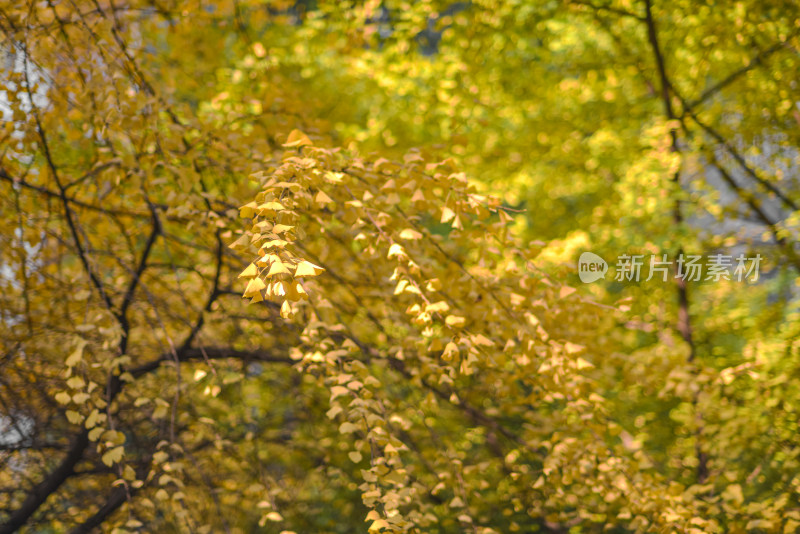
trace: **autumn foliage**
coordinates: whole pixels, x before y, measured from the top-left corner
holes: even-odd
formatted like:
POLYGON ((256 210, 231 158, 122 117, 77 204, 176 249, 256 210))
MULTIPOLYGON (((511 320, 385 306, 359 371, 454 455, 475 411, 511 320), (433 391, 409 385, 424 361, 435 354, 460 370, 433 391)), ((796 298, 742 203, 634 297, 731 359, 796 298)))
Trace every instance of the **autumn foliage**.
POLYGON ((701 5, 691 2, 340 2, 129 0, 0 2, 0 247, 0 533, 303 532, 794 532, 800 525, 797 261, 798 144, 798 7, 790 2, 701 5), (769 258, 759 283, 580 283, 574 267, 579 252, 671 254, 733 248, 769 258))

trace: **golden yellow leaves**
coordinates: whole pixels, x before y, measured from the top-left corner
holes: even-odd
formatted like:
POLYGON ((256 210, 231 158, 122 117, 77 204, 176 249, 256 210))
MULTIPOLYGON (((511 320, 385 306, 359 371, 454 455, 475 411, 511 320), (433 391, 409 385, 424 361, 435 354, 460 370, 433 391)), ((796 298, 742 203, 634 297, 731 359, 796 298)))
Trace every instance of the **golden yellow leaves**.
MULTIPOLYGON (((299 280, 319 276, 325 269, 294 254, 293 247, 298 237, 304 235, 298 226, 302 213, 298 208, 309 207, 312 196, 311 187, 317 187, 324 179, 318 169, 319 161, 309 157, 300 158, 287 157, 286 162, 268 177, 259 172, 253 175, 263 181, 263 191, 257 195, 256 200, 240 208, 242 216, 254 216, 254 223, 251 230, 243 234, 231 247, 250 252, 248 245, 261 243, 258 252, 259 256, 238 277, 249 279, 243 295, 254 303, 267 299, 282 301, 281 316, 289 320, 295 315, 296 309, 291 303, 305 299, 309 296, 299 280)), ((310 142, 305 134, 296 130, 289 134, 288 146, 309 146, 310 142)), ((317 190, 315 197, 318 204, 328 205, 334 201, 321 190, 317 190)), ((309 148, 310 154, 317 154, 319 149, 309 148)))
MULTIPOLYGON (((456 389, 462 377, 491 377, 492 393, 514 396, 514 382, 523 382, 540 399, 537 387, 553 389, 552 398, 564 399, 588 361, 571 358, 545 339, 540 319, 531 310, 545 317, 544 294, 554 297, 557 287, 541 288, 524 264, 525 258, 512 246, 503 217, 489 217, 500 205, 494 200, 474 193, 462 174, 453 174, 449 164, 429 164, 417 153, 402 164, 385 160, 370 161, 347 153, 304 146, 301 157, 293 152, 269 175, 262 176, 262 189, 251 208, 254 221, 240 247, 251 261, 240 277, 248 283, 244 294, 256 301, 272 297, 281 303, 281 317, 304 321, 302 344, 289 353, 298 366, 322 377, 330 390, 330 408, 327 413, 343 439, 353 444, 341 454, 355 463, 370 462, 363 472, 362 496, 365 504, 375 509, 388 501, 394 508, 370 516, 375 529, 392 528, 406 520, 395 504, 395 492, 410 490, 404 465, 408 449, 395 433, 395 425, 414 429, 404 413, 389 425, 382 380, 391 379, 394 369, 413 369, 412 380, 435 385, 439 399, 458 407, 477 400, 456 389), (300 281, 313 291, 312 303, 302 302, 290 294, 300 281), (563 359, 541 378, 534 371, 539 365, 557 358, 563 359), (441 221, 450 226, 444 234, 434 230, 441 221), (529 374, 548 383, 534 386, 529 374), (513 380, 503 377, 511 369, 513 380), (379 454, 363 454, 369 448, 379 454)), ((466 523, 470 518, 466 499, 453 502, 466 523)))
POLYGON ((313 144, 306 134, 296 129, 291 131, 287 139, 286 143, 283 144, 283 146, 289 148, 307 146, 313 145, 313 144))
POLYGON ((275 277, 279 275, 290 275, 290 271, 282 261, 276 256, 272 256, 272 260, 266 277, 269 278, 275 277))
POLYGON ((258 208, 258 204, 255 202, 251 202, 239 208, 240 213, 240 217, 245 218, 252 218, 258 208))
POLYGON ((332 204, 333 200, 323 191, 319 190, 314 199, 318 204, 324 204, 322 205, 332 204))
POLYGON ((322 273, 324 269, 310 262, 303 260, 297 266, 294 275, 296 278, 305 277, 310 277, 317 276, 322 273))
POLYGON ((408 257, 404 249, 400 244, 394 243, 389 249, 387 256, 390 259, 396 257, 400 259, 407 259, 408 257))
POLYGON ((456 215, 454 211, 445 205, 442 209, 442 212, 440 222, 442 223, 446 223, 454 219, 456 215))
POLYGON ((111 449, 107 451, 102 455, 101 459, 104 464, 110 467, 115 463, 120 462, 123 456, 124 452, 124 446, 119 446, 111 449))
POLYGON ((79 338, 75 350, 66 358, 65 364, 69 367, 73 367, 77 365, 81 362, 83 357, 83 353, 87 343, 83 338, 79 338))
POLYGON ((418 240, 423 238, 423 235, 419 232, 413 229, 408 228, 401 231, 399 235, 400 238, 406 240, 418 240))
POLYGON ((466 323, 466 319, 463 317, 452 315, 448 315, 445 319, 445 324, 451 327, 458 328, 463 327, 466 323))
POLYGON ((255 265, 256 264, 251 263, 243 272, 238 275, 238 278, 244 278, 242 277, 251 278, 255 277, 258 275, 258 271, 255 265))
POLYGON ((433 304, 429 304, 425 306, 425 311, 429 313, 439 313, 444 314, 450 310, 450 306, 447 302, 443 301, 438 302, 433 304))
POLYGON ((280 202, 270 201, 271 202, 266 202, 262 204, 257 207, 260 215, 269 215, 271 212, 276 211, 275 212, 284 210, 285 208, 280 202))
POLYGON ((251 279, 246 288, 243 295, 245 297, 252 297, 258 293, 262 290, 266 288, 266 285, 262 279, 256 277, 256 278, 251 279))
POLYGON ((446 345, 442 353, 442 359, 447 362, 452 362, 459 353, 459 349, 457 344, 451 341, 446 344, 446 345))

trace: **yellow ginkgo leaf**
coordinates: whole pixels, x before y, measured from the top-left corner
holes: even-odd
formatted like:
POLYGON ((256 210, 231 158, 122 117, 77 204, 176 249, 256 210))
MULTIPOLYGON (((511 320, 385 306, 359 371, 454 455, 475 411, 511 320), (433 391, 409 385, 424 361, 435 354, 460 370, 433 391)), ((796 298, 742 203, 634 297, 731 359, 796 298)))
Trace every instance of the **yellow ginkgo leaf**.
POLYGON ((273 262, 267 275, 268 277, 272 277, 281 274, 290 274, 289 270, 286 267, 284 263, 279 260, 273 262))
POLYGON ((459 354, 459 350, 457 345, 451 341, 446 345, 444 350, 442 354, 442 358, 446 361, 452 361, 453 358, 459 354))
POLYGON ((293 226, 285 225, 281 224, 277 224, 273 227, 272 231, 276 234, 281 234, 289 231, 293 229, 295 227, 293 226))
POLYGON ((449 208, 445 206, 445 207, 442 208, 442 215, 440 221, 442 223, 446 223, 453 219, 456 215, 454 211, 449 208))
POLYGON ((266 287, 265 283, 259 278, 252 278, 248 284, 244 292, 244 297, 248 297, 252 296, 260 291, 266 287))
POLYGON ((305 260, 298 264, 294 276, 296 277, 317 276, 325 270, 325 269, 305 260))
POLYGON ((270 201, 265 203, 258 206, 258 210, 269 211, 280 211, 285 209, 284 205, 278 202, 274 201, 270 201))
POLYGON ((373 522, 370 526, 368 530, 371 532, 375 532, 379 531, 383 529, 388 529, 390 526, 386 520, 382 519, 378 519, 373 522))
POLYGON ((412 229, 405 229, 399 233, 400 239, 409 240, 419 240, 424 236, 419 232, 412 229))
POLYGON ((406 255, 404 250, 402 246, 396 243, 392 244, 386 257, 390 259, 396 256, 402 257, 406 255))
POLYGON ((319 203, 320 204, 328 204, 333 203, 333 201, 326 193, 321 190, 320 190, 315 197, 315 202, 319 203))
POLYGON ((290 133, 287 139, 287 142, 282 145, 285 147, 294 147, 309 146, 313 144, 306 134, 301 131, 297 129, 293 129, 290 133))
POLYGON ((446 316, 445 322, 448 326, 455 327, 463 327, 466 321, 464 317, 457 316, 453 315, 446 316))
POLYGON ((122 459, 124 451, 124 447, 118 446, 108 451, 103 454, 101 459, 104 464, 110 467, 113 464, 118 462, 122 459))
POLYGON ((290 319, 294 317, 294 312, 289 301, 288 300, 283 302, 280 310, 280 314, 283 319, 290 319))
POLYGON ((254 215, 257 208, 257 204, 255 202, 251 202, 239 208, 240 212, 240 217, 245 218, 250 218, 254 215))
POLYGON ((257 267, 252 263, 237 277, 240 278, 251 278, 257 276, 258 272, 257 267))

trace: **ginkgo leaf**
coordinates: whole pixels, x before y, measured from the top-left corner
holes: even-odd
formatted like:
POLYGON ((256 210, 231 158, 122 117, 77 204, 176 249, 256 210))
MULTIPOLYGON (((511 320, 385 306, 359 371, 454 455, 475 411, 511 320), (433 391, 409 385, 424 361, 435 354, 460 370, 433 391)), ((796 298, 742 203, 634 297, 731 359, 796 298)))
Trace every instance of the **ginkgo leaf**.
POLYGON ((69 367, 73 367, 77 365, 82 360, 84 349, 87 344, 85 340, 80 340, 76 349, 66 358, 65 364, 69 367))
POLYGON ((344 173, 338 172, 326 172, 324 175, 326 181, 330 183, 337 184, 342 183, 345 177, 344 173))
POLYGON ((410 240, 417 240, 422 239, 423 235, 419 232, 415 230, 411 229, 403 229, 399 235, 401 239, 410 240))
POLYGON ((275 239, 273 240, 267 241, 259 248, 264 249, 270 249, 277 248, 281 249, 285 247, 288 243, 287 241, 280 239, 275 239))
POLYGON ((304 260, 297 265, 296 270, 294 274, 295 277, 310 277, 317 276, 322 273, 324 269, 310 262, 304 260))
POLYGON ((306 134, 299 130, 295 129, 290 132, 286 142, 282 145, 285 147, 298 147, 311 145, 313 144, 306 134))
POLYGON ((442 223, 446 223, 453 219, 456 215, 455 212, 445 205, 443 208, 442 206, 442 213, 440 221, 442 223))
POLYGON ((371 523, 368 529, 369 532, 377 532, 381 530, 390 528, 389 524, 386 520, 382 519, 377 519, 371 523))
POLYGON ((471 337, 471 340, 477 345, 490 347, 494 345, 494 342, 482 334, 476 334, 471 337))
POLYGON ((258 206, 258 210, 264 212, 276 211, 280 211, 286 209, 284 205, 279 202, 275 201, 269 201, 271 202, 266 202, 258 206))
POLYGON ((296 182, 277 182, 273 187, 277 188, 281 188, 288 189, 293 192, 297 192, 302 189, 302 185, 296 182))
POLYGON ((572 287, 568 286, 562 286, 559 291, 559 298, 565 298, 572 294, 572 293, 576 292, 576 289, 572 287))
POLYGON ((254 277, 258 275, 258 270, 256 266, 252 263, 250 264, 249 264, 247 268, 238 275, 238 279, 239 278, 247 277, 250 278, 254 277))
POLYGON ((450 501, 449 506, 453 508, 459 508, 464 507, 464 503, 463 500, 456 496, 450 501))
POLYGON ((94 428, 88 432, 88 437, 92 442, 96 441, 100 438, 103 433, 105 429, 102 427, 96 427, 94 428))
POLYGON ((452 342, 448 342, 442 354, 442 358, 446 361, 451 361, 459 354, 459 350, 457 345, 452 342))
POLYGON ((452 315, 448 315, 445 320, 445 322, 448 326, 455 327, 463 327, 466 322, 465 318, 463 317, 452 315))
POLYGON ((251 202, 239 208, 240 213, 240 217, 245 218, 252 218, 258 206, 255 202, 251 202))
POLYGON ((450 305, 445 301, 440 301, 435 303, 427 305, 425 308, 426 311, 433 313, 445 313, 450 310, 450 305))
POLYGON ((234 249, 238 247, 242 247, 247 245, 251 242, 251 238, 247 234, 243 234, 235 241, 229 245, 229 249, 230 248, 234 249))
POLYGON ((265 288, 266 284, 259 278, 252 278, 248 284, 244 292, 244 297, 249 297, 265 288))
POLYGON ((124 453, 124 446, 119 446, 111 449, 107 451, 102 455, 101 459, 104 464, 110 467, 114 464, 119 462, 122 458, 124 453))
POLYGON ((290 319, 294 317, 294 311, 291 306, 290 302, 288 300, 283 302, 280 310, 280 314, 283 319, 290 319))
POLYGON ((72 396, 72 399, 74 403, 79 405, 85 403, 90 399, 90 395, 88 393, 82 392, 78 392, 72 396))
POLYGON ((83 416, 79 413, 73 410, 66 410, 65 414, 70 423, 75 425, 80 424, 83 420, 83 416))
POLYGON ((320 192, 319 190, 314 198, 316 202, 320 204, 328 204, 333 203, 333 201, 324 191, 320 190, 320 192))
POLYGON ((97 409, 94 409, 86 419, 85 423, 85 427, 88 429, 94 428, 100 419, 104 417, 97 409))
POLYGON ((267 272, 267 277, 272 277, 276 276, 280 274, 290 274, 290 272, 284 263, 279 260, 275 260, 271 265, 268 274, 267 272))
POLYGON ((386 257, 390 259, 394 257, 405 257, 405 251, 401 245, 395 243, 391 245, 391 246, 386 257))
POLYGON ((349 433, 355 432, 359 429, 358 428, 357 426, 349 422, 345 422, 340 425, 339 429, 340 433, 344 434, 349 433))

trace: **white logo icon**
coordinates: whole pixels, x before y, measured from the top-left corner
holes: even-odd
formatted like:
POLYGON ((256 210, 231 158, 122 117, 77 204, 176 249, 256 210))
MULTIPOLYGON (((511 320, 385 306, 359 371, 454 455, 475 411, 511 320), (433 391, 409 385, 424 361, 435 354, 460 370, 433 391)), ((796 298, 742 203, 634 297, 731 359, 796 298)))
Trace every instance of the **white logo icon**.
POLYGON ((608 264, 603 258, 591 252, 583 252, 579 259, 578 265, 579 277, 582 282, 587 283, 591 283, 605 277, 608 270, 608 264))

